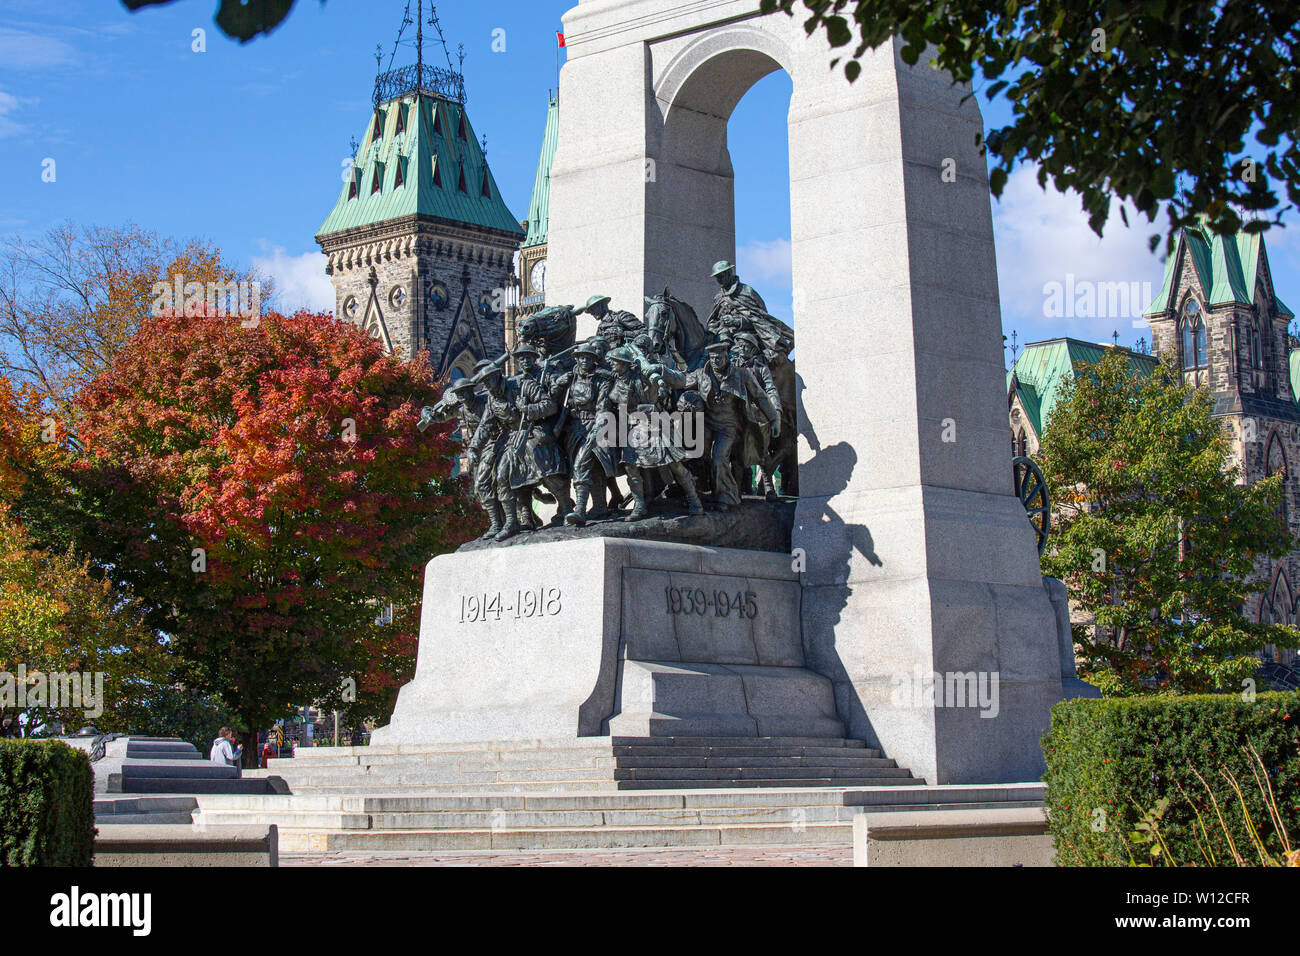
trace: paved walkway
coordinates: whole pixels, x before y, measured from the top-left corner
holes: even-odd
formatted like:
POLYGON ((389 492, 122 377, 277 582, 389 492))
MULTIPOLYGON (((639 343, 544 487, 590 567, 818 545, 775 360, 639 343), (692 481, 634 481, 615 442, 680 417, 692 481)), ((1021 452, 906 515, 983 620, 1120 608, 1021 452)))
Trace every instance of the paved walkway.
POLYGON ((652 866, 668 867, 783 866, 809 867, 853 865, 852 847, 818 846, 715 847, 526 851, 439 851, 424 853, 398 851, 383 853, 366 851, 311 854, 280 854, 280 866, 483 866, 575 866, 579 867, 652 866))

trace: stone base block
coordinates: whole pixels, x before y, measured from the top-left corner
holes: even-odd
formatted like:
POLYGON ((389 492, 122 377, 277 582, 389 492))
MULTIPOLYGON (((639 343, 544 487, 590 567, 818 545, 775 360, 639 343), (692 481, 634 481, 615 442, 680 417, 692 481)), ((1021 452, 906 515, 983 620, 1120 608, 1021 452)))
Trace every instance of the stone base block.
POLYGON ((619 736, 843 736, 830 681, 805 667, 800 627, 801 590, 788 555, 695 545, 597 537, 442 555, 427 565, 416 677, 401 690, 391 725, 374 732, 376 745, 499 739, 619 736))

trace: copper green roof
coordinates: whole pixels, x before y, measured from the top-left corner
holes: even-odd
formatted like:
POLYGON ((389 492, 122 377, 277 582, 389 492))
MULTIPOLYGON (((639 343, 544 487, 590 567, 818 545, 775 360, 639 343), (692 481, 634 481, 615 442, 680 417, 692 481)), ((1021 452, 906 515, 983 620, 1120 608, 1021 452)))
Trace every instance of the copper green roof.
POLYGON ((547 243, 548 230, 550 173, 558 142, 558 98, 552 97, 549 103, 546 125, 529 208, 526 236, 522 243, 523 248, 547 243))
MULTIPOLYGON (((1073 379, 1080 364, 1099 362, 1113 347, 1071 338, 1059 338, 1026 345, 1008 373, 1008 390, 1018 396, 1036 434, 1041 435, 1059 396, 1063 379, 1073 379)), ((1130 369, 1141 374, 1149 374, 1157 367, 1158 361, 1154 356, 1119 349, 1128 355, 1130 369)))
POLYGON ((504 203, 462 104, 424 93, 411 93, 380 104, 372 115, 352 169, 334 207, 318 231, 320 236, 416 214, 523 235, 519 223, 504 203))
MULTIPOLYGON (((1167 259, 1161 290, 1144 314, 1155 315, 1178 308, 1173 300, 1178 265, 1182 262, 1185 249, 1207 298, 1207 307, 1226 304, 1253 305, 1255 288, 1261 265, 1268 262, 1262 234, 1249 234, 1243 231, 1231 236, 1222 236, 1202 227, 1186 227, 1181 230, 1175 253, 1167 259)), ((1274 303, 1278 312, 1289 316, 1294 314, 1275 296, 1274 303)))

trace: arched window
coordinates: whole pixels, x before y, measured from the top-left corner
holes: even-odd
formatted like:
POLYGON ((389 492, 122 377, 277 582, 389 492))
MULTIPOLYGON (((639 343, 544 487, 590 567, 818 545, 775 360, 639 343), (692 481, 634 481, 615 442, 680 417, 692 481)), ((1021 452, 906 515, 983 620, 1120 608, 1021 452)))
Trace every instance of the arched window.
POLYGON ((1182 368, 1187 369, 1199 369, 1207 366, 1206 332, 1199 304, 1195 299, 1189 298, 1184 305, 1182 323, 1182 368))
POLYGON ((1027 436, 1024 428, 1020 428, 1016 434, 1015 439, 1015 456, 1024 457, 1028 455, 1027 444, 1027 436))
POLYGON ((1278 511, 1279 516, 1286 522, 1288 515, 1288 494, 1287 463, 1284 446, 1278 431, 1274 430, 1269 437, 1266 448, 1264 466, 1265 478, 1277 474, 1283 475, 1283 495, 1278 511))
POLYGON ((1253 345, 1253 349, 1251 359, 1253 367, 1258 369, 1264 367, 1264 357, 1265 329, 1260 325, 1252 328, 1251 338, 1253 345))

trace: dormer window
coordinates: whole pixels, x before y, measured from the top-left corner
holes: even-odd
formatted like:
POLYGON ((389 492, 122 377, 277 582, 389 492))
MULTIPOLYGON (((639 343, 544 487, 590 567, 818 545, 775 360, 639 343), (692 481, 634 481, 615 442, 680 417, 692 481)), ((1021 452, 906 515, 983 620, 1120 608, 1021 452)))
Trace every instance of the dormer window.
POLYGON ((408 159, 405 157, 399 157, 395 174, 395 188, 404 186, 406 170, 408 159))
POLYGON ((457 133, 458 138, 463 141, 467 141, 467 126, 463 112, 459 118, 457 133))
POLYGON ((351 170, 349 175, 348 200, 357 199, 359 195, 360 175, 360 170, 354 166, 351 170))
POLYGON ((1181 323, 1182 353, 1182 368, 1189 370, 1207 367, 1206 331, 1199 303, 1195 299, 1189 298, 1184 305, 1181 323))
POLYGON ((491 193, 490 182, 486 168, 483 173, 481 185, 481 196, 484 198, 491 198, 491 193))
POLYGON ((462 193, 467 194, 467 182, 464 170, 462 166, 459 175, 457 189, 462 193))
POLYGON ((382 137, 384 123, 386 118, 386 112, 383 110, 377 110, 375 117, 372 133, 372 140, 377 141, 382 137))
POLYGON ((404 104, 399 107, 395 130, 395 134, 399 135, 405 131, 406 127, 406 117, 408 106, 404 104))
POLYGON ((372 185, 370 191, 372 195, 379 192, 381 190, 384 167, 382 163, 377 163, 375 169, 372 180, 372 185))

